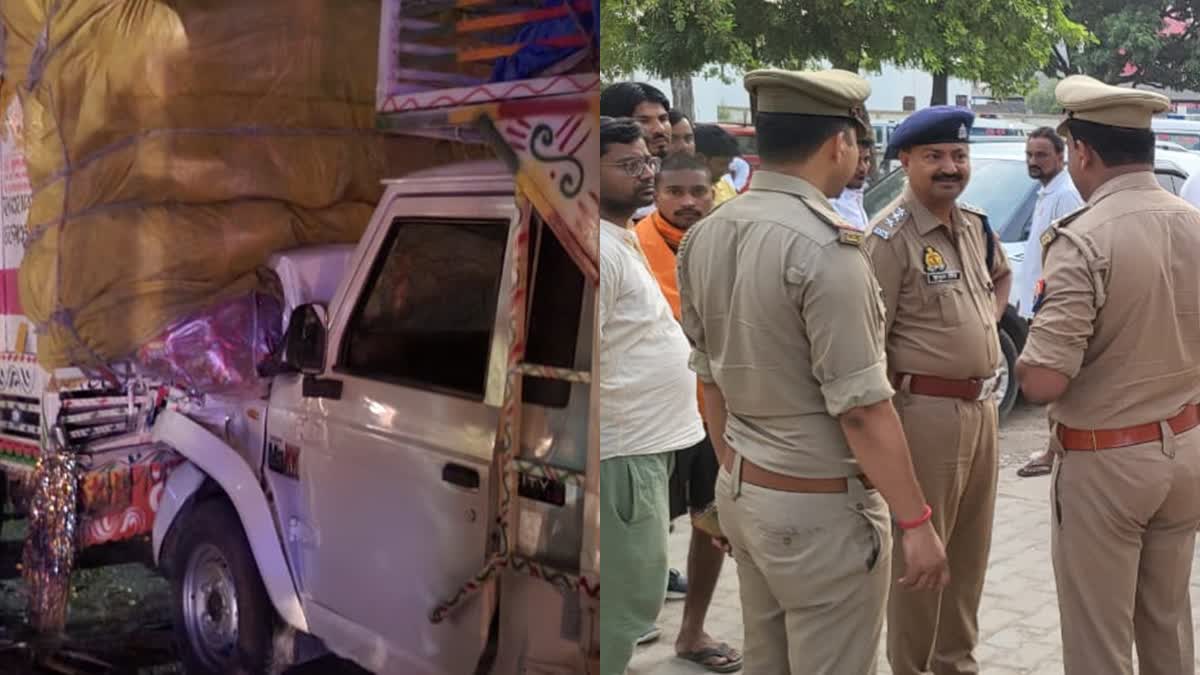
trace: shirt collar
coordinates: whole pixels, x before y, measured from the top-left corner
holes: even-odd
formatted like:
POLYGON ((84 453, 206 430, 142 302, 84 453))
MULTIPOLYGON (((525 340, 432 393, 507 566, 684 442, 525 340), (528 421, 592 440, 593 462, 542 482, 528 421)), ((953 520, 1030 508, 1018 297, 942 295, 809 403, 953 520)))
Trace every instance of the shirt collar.
POLYGON ((1121 191, 1130 190, 1143 190, 1160 188, 1157 179, 1152 171, 1146 170, 1121 175, 1111 179, 1103 184, 1093 193, 1088 201, 1089 205, 1093 206, 1107 197, 1121 191))
MULTIPOLYGON (((907 205, 919 232, 923 235, 927 235, 939 227, 944 227, 950 231, 950 224, 944 223, 927 208, 919 199, 911 189, 906 187, 904 195, 904 201, 907 205)), ((952 208, 951 215, 952 219, 961 222, 962 216, 956 203, 952 208)))
POLYGON ((628 227, 623 227, 612 222, 602 218, 601 223, 602 227, 610 230, 610 233, 623 237, 627 237, 632 233, 628 227))
POLYGON ((1070 179, 1068 171, 1065 167, 1047 184, 1042 186, 1039 190, 1040 195, 1050 194, 1065 189, 1070 179))
POLYGON ((1063 180, 1066 179, 1067 169, 1063 168, 1055 177, 1050 179, 1050 182, 1038 187, 1038 195, 1048 195, 1052 192, 1055 192, 1062 189, 1063 180))
POLYGON ((750 191, 762 191, 779 192, 817 200, 819 204, 832 209, 832 205, 824 193, 806 180, 773 171, 759 170, 754 173, 751 179, 750 186, 750 191))

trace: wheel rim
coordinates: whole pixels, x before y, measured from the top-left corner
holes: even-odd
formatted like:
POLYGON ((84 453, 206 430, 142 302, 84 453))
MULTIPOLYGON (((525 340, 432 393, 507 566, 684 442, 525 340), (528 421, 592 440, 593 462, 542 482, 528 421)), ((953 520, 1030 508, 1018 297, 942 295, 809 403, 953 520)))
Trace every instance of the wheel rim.
POLYGON ((238 641, 238 601, 235 582, 229 565, 221 551, 212 544, 204 543, 196 547, 189 559, 183 581, 183 619, 188 638, 196 655, 211 669, 219 669, 228 663, 233 655, 238 641))

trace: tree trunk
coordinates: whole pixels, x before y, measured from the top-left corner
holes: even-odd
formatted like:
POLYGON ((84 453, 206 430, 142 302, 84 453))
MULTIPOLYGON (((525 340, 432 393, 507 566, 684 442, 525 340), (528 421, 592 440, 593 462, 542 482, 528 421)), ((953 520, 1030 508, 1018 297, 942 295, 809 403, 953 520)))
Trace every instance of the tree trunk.
POLYGON ((680 112, 689 119, 695 121, 694 99, 693 88, 693 77, 689 74, 680 76, 670 76, 670 82, 672 93, 672 108, 680 112))
POLYGON ((944 73, 934 73, 930 105, 946 105, 948 102, 948 74, 944 73))
POLYGON ((858 58, 850 58, 842 57, 832 59, 831 62, 833 68, 856 73, 860 70, 860 63, 858 58))

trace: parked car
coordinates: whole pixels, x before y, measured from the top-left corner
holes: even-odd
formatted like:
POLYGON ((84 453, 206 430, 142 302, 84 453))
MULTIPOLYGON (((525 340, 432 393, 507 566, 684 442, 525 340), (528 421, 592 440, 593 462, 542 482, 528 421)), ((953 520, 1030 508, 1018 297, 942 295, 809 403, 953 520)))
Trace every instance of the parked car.
MULTIPOLYGON (((1039 183, 1028 175, 1025 160, 1025 144, 1023 139, 990 142, 973 147, 971 155, 972 169, 971 179, 960 200, 981 207, 988 212, 990 224, 998 235, 1011 264, 1015 278, 1024 258, 1024 245, 1029 236, 1039 183)), ((1002 420, 1016 403, 1019 387, 1014 379, 1016 359, 1026 342, 1029 325, 1017 312, 1015 303, 1020 294, 1014 283, 1009 299, 1009 306, 998 326, 1004 359, 1002 381, 997 390, 1002 420)), ((1174 194, 1179 194, 1187 177, 1200 171, 1200 154, 1190 152, 1158 149, 1156 153, 1155 172, 1160 184, 1174 194)), ((864 206, 869 218, 873 219, 901 194, 907 184, 907 178, 903 170, 896 170, 870 186, 864 196, 864 206)))
POLYGON ((1200 151, 1200 121, 1176 118, 1171 116, 1157 117, 1152 121, 1152 128, 1155 133, 1157 140, 1176 143, 1189 150, 1200 151))

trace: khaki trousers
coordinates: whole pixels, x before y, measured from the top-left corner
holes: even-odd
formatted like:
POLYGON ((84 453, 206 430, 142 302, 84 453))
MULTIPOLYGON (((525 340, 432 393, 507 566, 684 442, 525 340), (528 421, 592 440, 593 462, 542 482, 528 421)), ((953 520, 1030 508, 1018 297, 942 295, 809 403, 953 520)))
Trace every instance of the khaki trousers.
POLYGON ((910 448, 916 476, 932 509, 932 524, 945 544, 952 581, 941 593, 908 590, 894 583, 904 575, 904 560, 899 536, 893 558, 893 581, 888 610, 888 659, 895 675, 914 675, 931 672, 937 675, 955 675, 980 672, 973 651, 978 641, 978 613, 990 549, 998 475, 998 410, 994 401, 976 402, 947 398, 918 396, 902 391, 895 400, 910 448))
POLYGON ((1174 437, 1164 422, 1164 441, 1124 448, 1063 453, 1059 447, 1052 480, 1051 503, 1052 554, 1062 623, 1065 674, 1070 675, 1133 675, 1131 650, 1135 641, 1141 675, 1179 675, 1195 673, 1192 619, 1189 589, 1196 532, 1200 524, 1200 427, 1174 437))
POLYGON ((889 510, 877 491, 866 491, 858 480, 850 479, 848 494, 802 494, 771 490, 740 482, 741 457, 736 458, 732 475, 722 468, 717 481, 716 497, 721 526, 731 544, 738 571, 745 633, 744 672, 748 675, 871 675, 876 673, 879 643, 889 583, 891 539, 889 510))

